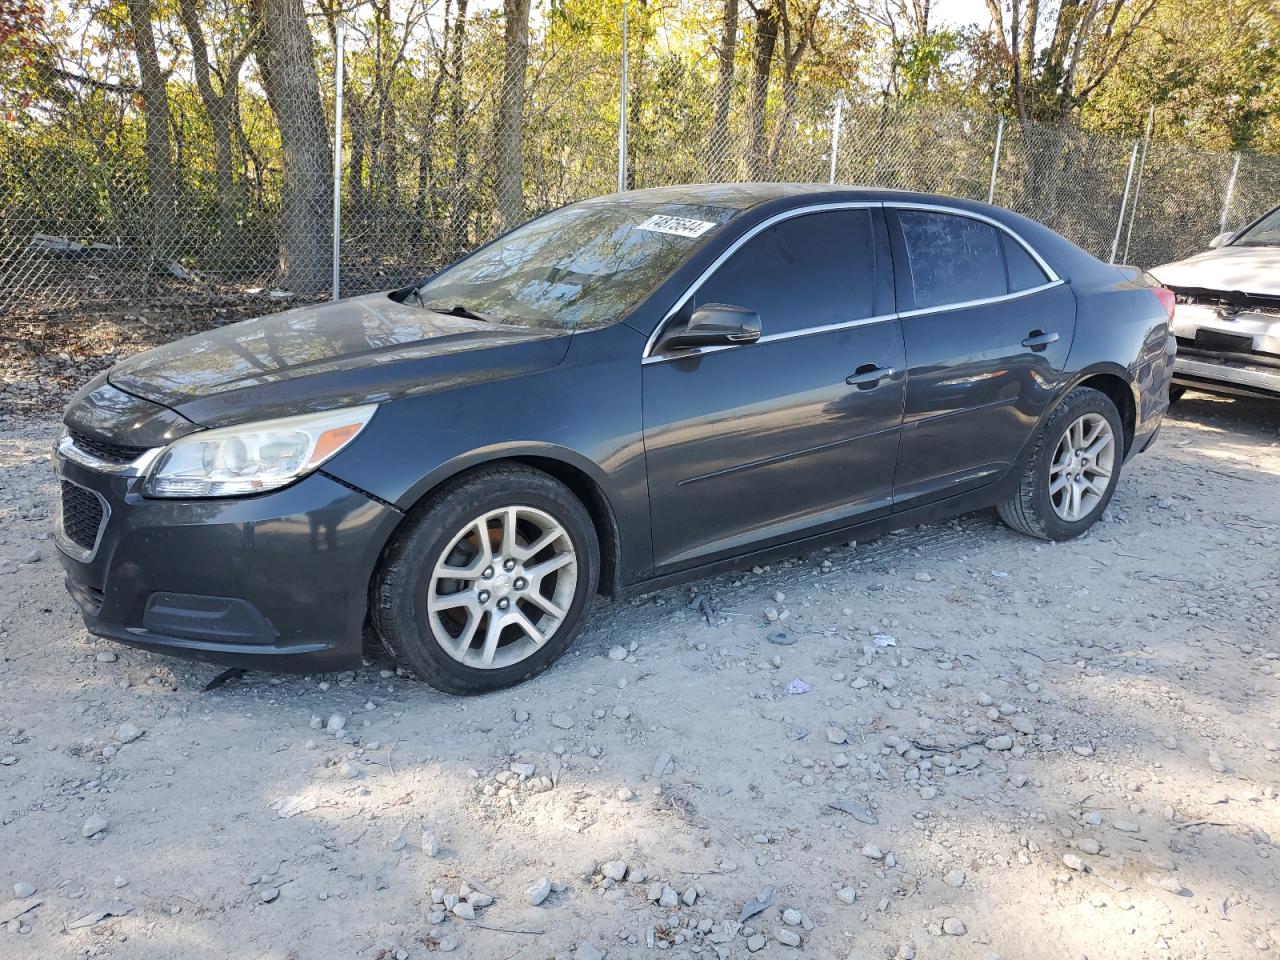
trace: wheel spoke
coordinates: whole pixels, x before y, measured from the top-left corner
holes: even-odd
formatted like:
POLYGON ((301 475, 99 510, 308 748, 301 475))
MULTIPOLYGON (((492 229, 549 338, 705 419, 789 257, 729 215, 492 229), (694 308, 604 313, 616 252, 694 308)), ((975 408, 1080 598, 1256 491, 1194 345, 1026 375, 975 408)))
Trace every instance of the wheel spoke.
POLYGON ((563 620, 565 616, 566 611, 544 596, 536 590, 533 590, 528 593, 524 599, 539 607, 545 612, 558 620, 563 620))
POLYGON ((429 608, 434 611, 464 608, 473 612, 478 612, 479 604, 476 590, 469 589, 442 595, 432 595, 429 599, 429 608))
POLYGON ((1068 484, 1069 480, 1067 476, 1063 473, 1057 473, 1051 480, 1049 488, 1049 493, 1051 497, 1059 492, 1068 484))
POLYGON ((1088 448, 1096 441, 1106 428, 1106 421, 1100 418, 1095 422, 1091 422, 1087 425, 1089 429, 1087 433, 1085 431, 1085 425, 1082 424, 1081 448, 1088 448))
POLYGON ((571 552, 567 552, 557 554, 543 562, 526 569, 527 574, 532 578, 540 579, 574 561, 576 556, 571 552))
POLYGON ((462 659, 469 648, 477 630, 482 614, 476 611, 470 611, 467 623, 454 642, 455 648, 454 658, 462 659))
POLYGON ((1083 452, 1083 455, 1091 458, 1096 459, 1106 450, 1112 445, 1113 439, 1109 432, 1092 442, 1083 452))
POLYGON ((502 538, 499 549, 503 555, 514 556, 517 544, 516 532, 518 516, 516 507, 510 506, 503 511, 502 522, 502 538))
POLYGON ((529 639, 539 648, 545 641, 545 636, 529 619, 523 612, 513 607, 510 617, 526 634, 529 639))
POLYGON ((437 565, 435 571, 435 576, 447 579, 474 580, 492 561, 492 550, 486 525, 483 518, 479 518, 470 524, 462 531, 437 565), (468 537, 473 534, 476 539, 476 555, 466 567, 460 567, 449 563, 447 558, 458 545, 468 541, 468 537))
POLYGON ((511 554, 521 561, 531 559, 563 535, 563 530, 557 525, 545 530, 532 544, 521 546, 513 546, 511 554))
POLYGON ((491 614, 486 631, 481 657, 483 665, 487 667, 492 666, 501 634, 507 622, 507 618, 491 614))

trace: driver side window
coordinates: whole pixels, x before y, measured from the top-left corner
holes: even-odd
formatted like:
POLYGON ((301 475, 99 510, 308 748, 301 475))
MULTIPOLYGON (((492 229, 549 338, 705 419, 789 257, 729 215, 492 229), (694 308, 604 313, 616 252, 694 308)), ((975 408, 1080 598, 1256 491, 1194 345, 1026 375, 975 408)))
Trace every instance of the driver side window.
POLYGON ((716 302, 752 309, 760 316, 763 334, 771 335, 866 318, 874 314, 876 286, 876 254, 871 209, 851 209, 810 213, 786 219, 762 231, 737 250, 697 290, 682 312, 685 319, 699 306, 716 302))

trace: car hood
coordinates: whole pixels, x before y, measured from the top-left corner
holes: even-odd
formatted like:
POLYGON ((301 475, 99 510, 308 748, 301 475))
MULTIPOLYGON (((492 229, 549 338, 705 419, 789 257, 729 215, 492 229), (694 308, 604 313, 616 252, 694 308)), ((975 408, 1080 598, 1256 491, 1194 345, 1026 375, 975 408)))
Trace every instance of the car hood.
POLYGON ((500 325, 438 313, 398 302, 385 293, 300 308, 215 329, 138 354, 114 367, 108 376, 112 387, 170 408, 194 423, 211 427, 369 402, 376 402, 544 369, 555 365, 565 356, 570 338, 568 332, 500 325))
POLYGON ((1170 287, 1232 292, 1269 297, 1280 296, 1280 247, 1229 245, 1201 253, 1186 259, 1154 268, 1149 272, 1163 284, 1170 287))

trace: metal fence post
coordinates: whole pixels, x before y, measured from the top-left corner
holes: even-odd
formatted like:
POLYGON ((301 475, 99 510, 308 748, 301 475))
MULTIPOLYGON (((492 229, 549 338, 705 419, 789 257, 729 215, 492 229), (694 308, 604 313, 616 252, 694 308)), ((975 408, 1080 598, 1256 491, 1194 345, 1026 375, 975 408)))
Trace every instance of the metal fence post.
POLYGON ((624 192, 627 188, 626 168, 627 156, 627 110, 628 88, 628 17, 627 4, 624 0, 622 7, 622 50, 619 107, 617 191, 624 192))
POLYGON ((1115 263, 1124 222, 1125 214, 1139 148, 1140 141, 1135 140, 1131 152, 1123 195, 1109 260, 1110 263, 1115 263))
POLYGON ((332 253, 331 300, 336 301, 340 296, 341 193, 342 173, 342 147, 345 33, 346 29, 345 20, 340 16, 336 24, 334 134, 333 157, 332 222, 332 253))
POLYGON ((829 183, 833 185, 836 181, 837 160, 842 121, 842 117, 845 100, 843 90, 837 92, 834 108, 834 112, 830 153, 829 178, 829 183))
POLYGON ((1237 151, 1234 155, 1234 159, 1231 172, 1226 189, 1223 206, 1220 218, 1220 233, 1226 232, 1236 182, 1241 158, 1241 154, 1237 151))
POLYGON ((1002 114, 998 119, 997 129, 992 160, 989 188, 987 198, 988 203, 994 203, 994 198, 1002 146, 1003 133, 1005 120, 1002 114))
POLYGON ((1153 129, 1155 108, 1153 103, 1150 109, 1145 133, 1134 191, 1133 203, 1130 209, 1129 220, 1124 247, 1123 261, 1127 263, 1129 258, 1129 253, 1136 213, 1140 200, 1146 159, 1149 151, 1153 129))

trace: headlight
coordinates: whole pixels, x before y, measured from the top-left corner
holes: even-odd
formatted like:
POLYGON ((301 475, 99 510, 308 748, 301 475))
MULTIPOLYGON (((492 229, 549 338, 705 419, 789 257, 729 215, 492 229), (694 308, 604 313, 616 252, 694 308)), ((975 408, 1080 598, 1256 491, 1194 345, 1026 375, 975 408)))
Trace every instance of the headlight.
POLYGON ((219 497, 258 493, 279 488, 309 474, 351 442, 370 420, 378 406, 366 405, 318 413, 284 418, 198 432, 171 443, 157 459, 144 484, 144 494, 151 497, 219 497))

